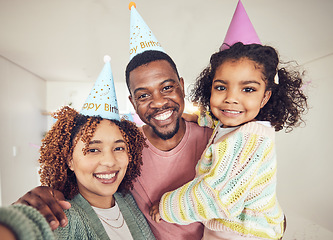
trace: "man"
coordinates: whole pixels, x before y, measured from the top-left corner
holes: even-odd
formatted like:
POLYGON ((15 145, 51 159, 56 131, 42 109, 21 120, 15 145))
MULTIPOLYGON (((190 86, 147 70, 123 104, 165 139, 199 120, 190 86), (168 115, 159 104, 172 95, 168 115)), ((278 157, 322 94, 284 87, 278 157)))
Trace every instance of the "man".
MULTIPOLYGON (((180 78, 175 64, 167 54, 159 51, 146 51, 135 56, 128 64, 126 70, 126 81, 130 94, 129 98, 138 115, 145 124, 142 128, 148 147, 143 150, 143 163, 141 175, 134 184, 133 195, 140 209, 146 217, 154 234, 157 239, 201 239, 203 228, 200 222, 184 226, 162 222, 157 224, 149 217, 149 208, 154 202, 158 201, 165 192, 173 190, 194 178, 196 165, 205 147, 213 130, 200 127, 194 123, 187 122, 181 117, 184 109, 184 80, 180 78)), ((58 202, 58 199, 64 199, 60 192, 44 187, 38 187, 28 193, 18 200, 18 203, 23 203, 36 207, 45 217, 53 228, 57 228, 59 219, 62 226, 68 222, 61 208, 68 208, 65 202, 58 202)))

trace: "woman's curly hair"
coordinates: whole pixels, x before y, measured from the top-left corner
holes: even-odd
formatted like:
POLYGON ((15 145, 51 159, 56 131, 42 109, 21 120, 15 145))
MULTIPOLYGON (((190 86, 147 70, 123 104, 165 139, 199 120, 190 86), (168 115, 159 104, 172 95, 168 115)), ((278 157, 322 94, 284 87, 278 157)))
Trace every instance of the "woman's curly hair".
MULTIPOLYGON (((98 125, 104 118, 87 116, 80 114, 75 110, 67 106, 52 114, 57 120, 51 129, 42 141, 42 145, 40 149, 40 159, 39 157, 40 168, 39 172, 40 176, 40 180, 42 185, 51 187, 62 192, 66 199, 72 199, 75 195, 79 193, 78 186, 76 180, 75 173, 69 169, 68 162, 72 157, 74 148, 80 139, 85 143, 85 148, 81 150, 85 153, 91 139, 98 125)), ((129 161, 126 173, 118 189, 125 195, 133 187, 133 182, 140 174, 142 162, 142 150, 146 145, 144 137, 140 130, 132 122, 122 119, 121 121, 113 120, 108 120, 118 126, 126 143, 128 153, 129 161)))
POLYGON ((270 122, 277 132, 285 127, 287 132, 291 131, 294 127, 298 126, 304 121, 301 117, 307 109, 307 98, 302 90, 303 80, 302 82, 303 74, 295 70, 291 70, 284 68, 278 69, 279 57, 275 49, 269 46, 265 46, 258 44, 251 44, 245 45, 239 42, 233 45, 228 49, 214 53, 211 57, 209 66, 204 69, 198 77, 190 95, 190 100, 199 105, 202 111, 208 111, 216 119, 212 113, 210 107, 210 102, 212 83, 217 68, 226 61, 236 61, 245 58, 249 59, 255 62, 258 68, 262 69, 263 79, 266 84, 266 90, 272 91, 271 97, 267 103, 260 111, 256 118, 258 120, 270 122), (273 81, 276 74, 278 74, 279 82, 278 84, 273 81))

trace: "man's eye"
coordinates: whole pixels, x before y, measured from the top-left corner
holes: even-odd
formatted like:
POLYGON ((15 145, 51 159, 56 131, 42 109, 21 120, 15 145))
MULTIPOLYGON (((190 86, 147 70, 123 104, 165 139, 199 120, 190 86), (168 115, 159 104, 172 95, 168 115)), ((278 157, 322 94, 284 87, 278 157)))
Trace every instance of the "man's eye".
POLYGON ((141 100, 148 98, 149 95, 147 94, 143 94, 139 96, 137 96, 139 97, 136 99, 141 100))
POLYGON ((167 91, 172 89, 174 87, 172 86, 166 86, 164 87, 163 87, 162 91, 167 91))

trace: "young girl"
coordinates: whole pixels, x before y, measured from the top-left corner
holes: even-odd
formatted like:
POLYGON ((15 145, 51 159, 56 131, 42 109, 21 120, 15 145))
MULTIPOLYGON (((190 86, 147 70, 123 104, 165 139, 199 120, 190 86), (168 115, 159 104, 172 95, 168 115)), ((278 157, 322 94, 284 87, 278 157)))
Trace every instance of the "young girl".
POLYGON ((155 239, 143 215, 138 208, 133 197, 129 192, 133 185, 132 181, 140 174, 140 169, 142 164, 141 153, 145 143, 143 135, 134 123, 124 120, 120 121, 107 119, 99 117, 82 115, 70 107, 64 107, 54 115, 58 119, 42 142, 41 153, 39 161, 41 165, 40 178, 42 185, 51 187, 62 192, 66 199, 70 199, 71 208, 65 211, 69 224, 65 227, 59 227, 53 232, 44 218, 36 209, 23 205, 16 205, 0 209, 0 222, 7 226, 21 239, 81 239, 155 239))
POLYGON ((197 166, 197 175, 195 179, 176 190, 163 194, 159 204, 155 204, 151 209, 151 216, 156 221, 160 221, 160 217, 167 222, 183 224, 199 221, 205 225, 205 229, 203 239, 281 239, 284 232, 284 216, 276 196, 276 159, 274 130, 278 131, 284 128, 288 131, 302 122, 301 115, 307 108, 307 99, 301 90, 302 82, 301 74, 295 71, 290 72, 283 68, 278 68, 279 60, 277 52, 271 47, 258 44, 245 45, 241 43, 236 43, 228 49, 216 53, 212 55, 209 66, 199 76, 192 94, 192 100, 198 103, 214 118, 219 120, 210 141, 197 166))

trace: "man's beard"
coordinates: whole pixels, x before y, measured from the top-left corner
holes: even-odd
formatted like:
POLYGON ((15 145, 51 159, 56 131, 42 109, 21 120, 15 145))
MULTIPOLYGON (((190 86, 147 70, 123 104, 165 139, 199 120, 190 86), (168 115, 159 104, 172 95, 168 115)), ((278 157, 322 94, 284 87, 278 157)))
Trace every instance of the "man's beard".
POLYGON ((178 132, 180 124, 179 121, 180 123, 179 119, 177 119, 175 128, 170 132, 166 133, 162 133, 157 130, 155 126, 152 126, 152 128, 155 134, 162 139, 165 140, 171 139, 174 135, 178 132))

